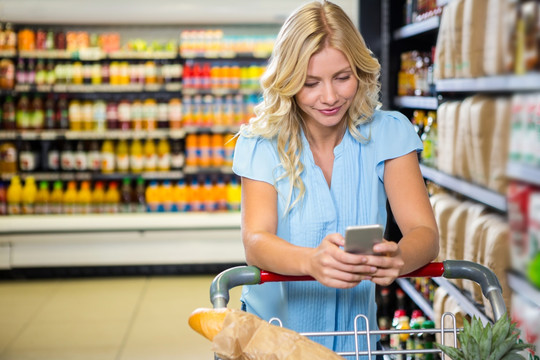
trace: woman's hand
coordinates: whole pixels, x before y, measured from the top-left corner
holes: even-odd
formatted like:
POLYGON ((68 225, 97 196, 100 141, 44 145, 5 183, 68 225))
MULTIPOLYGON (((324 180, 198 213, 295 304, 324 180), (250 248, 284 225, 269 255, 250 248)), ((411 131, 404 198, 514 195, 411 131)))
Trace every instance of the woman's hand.
POLYGON ((351 288, 357 285, 363 280, 372 280, 372 274, 380 270, 376 267, 368 263, 370 257, 376 257, 357 254, 348 253, 339 247, 344 247, 344 239, 341 234, 336 233, 327 235, 318 247, 313 249, 308 262, 308 273, 325 286, 337 288, 351 288))
POLYGON ((385 240, 382 241, 384 242, 374 245, 373 249, 376 255, 366 256, 367 260, 365 264, 377 268, 371 275, 371 281, 382 286, 388 286, 398 278, 404 265, 404 261, 402 257, 400 249, 397 243, 385 240))

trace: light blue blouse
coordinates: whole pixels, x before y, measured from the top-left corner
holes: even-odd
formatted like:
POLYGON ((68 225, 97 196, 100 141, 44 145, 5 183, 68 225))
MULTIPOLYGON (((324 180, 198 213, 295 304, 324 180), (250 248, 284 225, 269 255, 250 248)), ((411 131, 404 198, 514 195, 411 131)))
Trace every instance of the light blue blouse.
MULTIPOLYGON (((238 139, 234 154, 233 171, 240 176, 269 183, 278 190, 278 217, 277 236, 299 246, 317 247, 326 235, 337 232, 343 235, 348 225, 386 224, 386 195, 383 182, 384 161, 416 151, 422 151, 422 144, 409 120, 399 112, 378 111, 374 113, 372 121, 359 127, 360 132, 370 141, 363 143, 359 142, 347 131, 342 141, 334 150, 335 156, 330 189, 320 168, 315 164, 307 139, 302 133, 303 149, 301 160, 305 167, 301 176, 306 189, 303 199, 284 217, 289 191, 288 179, 276 180, 283 173, 278 156, 276 139, 270 140, 259 137, 247 137, 242 135, 238 139)), ((377 329, 375 294, 375 284, 369 281, 362 281, 356 288, 342 290, 326 287, 315 281, 305 282, 270 283, 243 287, 242 297, 248 312, 253 313, 265 320, 276 317, 282 321, 283 326, 299 332, 350 331, 354 329, 354 318, 358 313, 368 316, 371 329, 377 329)), ((335 351, 354 351, 354 337, 350 336, 312 338, 335 351)), ((366 349, 365 337, 359 337, 360 348, 366 349)), ((365 330, 365 322, 359 321, 359 330, 365 330)), ((373 335, 372 350, 378 338, 373 335)))

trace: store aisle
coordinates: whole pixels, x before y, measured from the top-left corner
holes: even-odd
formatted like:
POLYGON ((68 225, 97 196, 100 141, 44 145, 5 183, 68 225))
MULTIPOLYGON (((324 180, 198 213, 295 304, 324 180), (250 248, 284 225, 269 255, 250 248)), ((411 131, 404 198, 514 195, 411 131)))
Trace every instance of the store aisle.
MULTIPOLYGON (((213 359, 210 342, 189 328, 187 321, 190 313, 197 307, 211 307, 209 299, 209 289, 213 276, 192 276, 156 277, 41 280, 0 282, 0 360, 64 360, 108 360, 213 359)), ((239 308, 240 288, 232 289, 230 308, 239 308)))

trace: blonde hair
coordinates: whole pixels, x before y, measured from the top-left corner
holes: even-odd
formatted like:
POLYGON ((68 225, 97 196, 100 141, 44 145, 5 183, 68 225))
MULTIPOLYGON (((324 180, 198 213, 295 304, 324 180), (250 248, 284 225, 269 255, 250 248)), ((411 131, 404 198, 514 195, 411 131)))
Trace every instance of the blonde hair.
POLYGON ((347 58, 359 83, 357 92, 345 117, 347 126, 351 134, 360 141, 366 140, 358 131, 357 126, 370 120, 377 106, 380 87, 379 80, 380 65, 366 45, 363 38, 348 16, 339 6, 327 1, 320 2, 316 1, 302 6, 292 13, 281 28, 266 70, 260 80, 264 98, 255 108, 255 117, 250 120, 249 124, 243 126, 240 132, 246 136, 259 136, 270 139, 277 138, 277 148, 281 166, 285 172, 278 179, 289 178, 290 186, 286 214, 305 194, 305 187, 301 178, 304 167, 300 160, 302 149, 301 132, 303 121, 294 97, 304 86, 309 61, 312 55, 318 53, 326 46, 342 51, 347 58), (296 188, 299 195, 292 204, 292 196, 296 188))

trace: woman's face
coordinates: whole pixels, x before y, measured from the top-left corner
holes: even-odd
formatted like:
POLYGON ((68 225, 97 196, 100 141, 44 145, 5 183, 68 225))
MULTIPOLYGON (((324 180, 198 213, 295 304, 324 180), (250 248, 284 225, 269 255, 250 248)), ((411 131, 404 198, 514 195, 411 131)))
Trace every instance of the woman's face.
POLYGON ((302 88, 295 96, 298 105, 304 114, 304 120, 307 125, 315 126, 332 127, 340 124, 344 116, 349 108, 357 90, 358 85, 358 81, 354 75, 350 64, 345 56, 342 52, 331 47, 326 46, 322 51, 313 55, 309 61, 306 80, 302 88))

